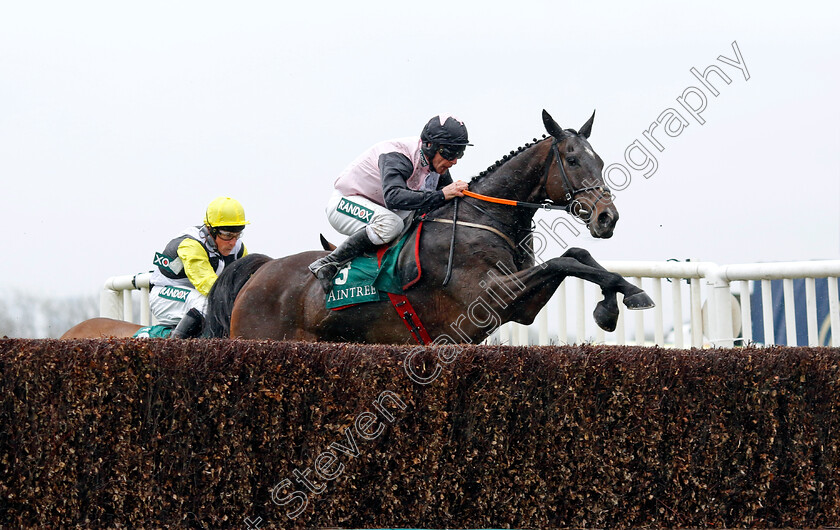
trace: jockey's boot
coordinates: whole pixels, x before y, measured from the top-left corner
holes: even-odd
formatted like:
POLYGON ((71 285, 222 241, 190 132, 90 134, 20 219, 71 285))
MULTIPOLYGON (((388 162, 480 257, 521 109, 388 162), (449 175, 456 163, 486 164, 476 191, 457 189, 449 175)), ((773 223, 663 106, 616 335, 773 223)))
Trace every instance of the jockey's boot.
POLYGON ((204 318, 201 312, 195 308, 191 308, 184 316, 173 330, 169 338, 191 338, 199 336, 202 330, 204 322, 204 318))
POLYGON ((365 229, 361 229, 350 236, 334 250, 328 255, 313 262, 308 268, 316 277, 319 281, 325 293, 329 293, 332 286, 332 280, 344 263, 365 252, 374 249, 377 245, 370 241, 365 229))

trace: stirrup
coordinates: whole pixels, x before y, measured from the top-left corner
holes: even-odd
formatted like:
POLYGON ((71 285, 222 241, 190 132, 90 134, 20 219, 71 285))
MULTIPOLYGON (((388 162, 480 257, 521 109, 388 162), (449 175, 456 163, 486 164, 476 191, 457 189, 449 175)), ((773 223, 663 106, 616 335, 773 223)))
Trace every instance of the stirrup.
POLYGON ((309 266, 309 269, 319 282, 326 295, 332 290, 332 281, 340 268, 340 264, 332 261, 316 266, 317 261, 309 266), (332 265, 332 269, 327 268, 332 265))
POLYGON ((317 277, 320 270, 327 265, 329 264, 327 263, 320 264, 319 265, 318 260, 308 265, 308 269, 311 273, 317 277))

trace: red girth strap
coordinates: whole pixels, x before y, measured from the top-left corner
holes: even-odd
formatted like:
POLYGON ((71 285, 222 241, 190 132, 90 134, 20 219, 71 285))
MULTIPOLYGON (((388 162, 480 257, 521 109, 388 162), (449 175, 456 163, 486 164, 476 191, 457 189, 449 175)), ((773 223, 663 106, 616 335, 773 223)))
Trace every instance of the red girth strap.
MULTIPOLYGON (((394 308, 409 330, 416 341, 422 345, 427 345, 433 342, 419 317, 408 299, 404 294, 387 293, 391 301, 394 308)), ((386 247, 380 247, 377 253, 378 261, 380 266, 386 247)), ((419 271, 419 256, 417 256, 417 262, 419 271)), ((419 243, 419 232, 417 239, 419 243)), ((414 252, 418 252, 417 247, 414 252)))
POLYGON ((422 345, 428 345, 432 343, 432 339, 425 328, 420 319, 407 297, 403 294, 387 293, 397 313, 403 321, 417 342, 422 345))

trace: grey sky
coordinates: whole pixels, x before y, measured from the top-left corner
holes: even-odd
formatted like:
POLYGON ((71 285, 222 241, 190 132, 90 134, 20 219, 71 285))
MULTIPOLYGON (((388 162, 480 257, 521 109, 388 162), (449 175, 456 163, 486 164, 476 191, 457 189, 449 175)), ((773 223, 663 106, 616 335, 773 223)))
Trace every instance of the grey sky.
POLYGON ((0 263, 0 287, 63 295, 97 293, 106 277, 150 270, 153 255, 185 226, 200 223, 207 202, 225 194, 241 200, 252 223, 245 240, 250 250, 277 257, 318 247, 318 233, 339 240, 322 212, 334 178, 355 156, 377 140, 417 134, 427 119, 443 111, 465 120, 474 146, 452 171, 466 181, 509 151, 544 133, 539 113, 545 107, 563 127, 578 128, 597 109, 591 143, 608 165, 625 162, 624 152, 636 139, 656 156, 658 167, 650 179, 633 169, 628 187, 616 193, 621 219, 612 240, 597 241, 584 234, 567 242, 588 248, 598 260, 699 259, 724 263, 840 258, 840 163, 838 37, 838 4, 827 2, 638 2, 430 1, 411 2, 5 2, 0 7, 0 172, 7 255, 0 263), (719 96, 708 93, 702 126, 676 101, 688 87, 704 88, 689 70, 703 71, 714 63, 732 79, 729 85, 712 75, 719 96), (663 151, 655 150, 642 133, 670 107, 689 119, 676 138, 654 131, 663 151), (750 77, 717 57, 736 58, 732 43, 736 41, 750 77))

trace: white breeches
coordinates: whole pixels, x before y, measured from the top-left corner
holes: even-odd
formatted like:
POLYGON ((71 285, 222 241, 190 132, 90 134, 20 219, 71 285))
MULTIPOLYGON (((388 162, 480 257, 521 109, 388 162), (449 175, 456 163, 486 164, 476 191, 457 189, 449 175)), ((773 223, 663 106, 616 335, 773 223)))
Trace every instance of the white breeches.
POLYGON ((352 196, 346 197, 336 190, 329 200, 326 209, 327 216, 330 223, 339 233, 350 235, 364 228, 371 242, 380 245, 391 242, 403 232, 405 220, 411 215, 412 211, 402 210, 393 211, 361 196, 352 196))
POLYGON ((193 288, 155 285, 150 292, 150 310, 160 324, 169 327, 175 327, 190 309, 195 308, 205 315, 206 297, 193 288))

